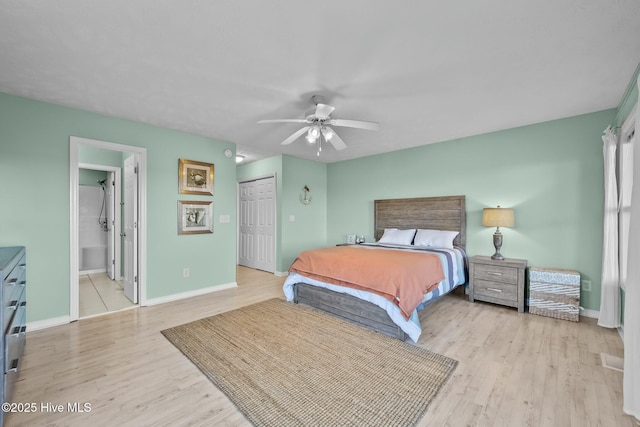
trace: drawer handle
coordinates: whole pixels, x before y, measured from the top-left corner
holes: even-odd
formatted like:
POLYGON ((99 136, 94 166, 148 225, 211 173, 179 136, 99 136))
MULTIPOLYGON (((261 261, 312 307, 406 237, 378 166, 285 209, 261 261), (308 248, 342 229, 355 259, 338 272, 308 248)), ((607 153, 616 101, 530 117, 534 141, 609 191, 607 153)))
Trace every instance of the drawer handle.
POLYGON ((497 292, 502 293, 503 291, 504 290, 493 288, 485 288, 489 291, 497 292))
POLYGON ((18 302, 17 300, 13 300, 7 308, 9 308, 11 310, 16 310, 18 306, 18 302))
POLYGON ((11 364, 11 368, 7 371, 10 372, 14 372, 14 373, 18 371, 18 369, 19 359, 13 359, 12 363, 11 364))
POLYGON ((492 272, 490 271, 486 273, 489 275, 498 276, 502 276, 502 273, 498 272, 492 272))
POLYGON ((15 285, 18 279, 16 278, 14 278, 10 280, 7 283, 7 285, 15 285))
POLYGON ((26 301, 22 301, 20 304, 20 307, 26 307, 27 302, 26 301))
POLYGON ((24 327, 23 325, 20 329, 20 333, 24 333, 22 334, 26 333, 27 328, 26 325, 24 327))
POLYGON ((22 280, 18 285, 23 287, 26 286, 26 280, 22 280))

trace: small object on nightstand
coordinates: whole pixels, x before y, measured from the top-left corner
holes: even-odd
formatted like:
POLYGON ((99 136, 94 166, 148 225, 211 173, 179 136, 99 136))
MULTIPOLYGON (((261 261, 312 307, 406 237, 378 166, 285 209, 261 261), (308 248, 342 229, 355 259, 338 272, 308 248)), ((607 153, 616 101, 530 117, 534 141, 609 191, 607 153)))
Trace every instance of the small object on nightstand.
POLYGON ((355 244, 356 242, 356 235, 354 234, 348 234, 347 237, 347 244, 355 244))
POLYGON ((477 300, 494 303, 517 308, 520 313, 525 312, 525 272, 527 265, 527 260, 513 259, 496 260, 486 256, 474 256, 469 259, 469 298, 470 302, 477 300))

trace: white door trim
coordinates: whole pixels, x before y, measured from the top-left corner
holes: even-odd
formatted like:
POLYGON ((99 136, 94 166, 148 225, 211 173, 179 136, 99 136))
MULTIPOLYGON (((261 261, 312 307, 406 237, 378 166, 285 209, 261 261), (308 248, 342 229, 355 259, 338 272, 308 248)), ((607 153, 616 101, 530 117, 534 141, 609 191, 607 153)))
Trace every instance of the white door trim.
POLYGON ((146 277, 146 237, 147 231, 146 222, 146 149, 144 148, 78 137, 70 136, 70 282, 69 286, 70 292, 70 302, 69 313, 70 321, 79 320, 79 250, 78 229, 79 221, 78 212, 79 158, 78 152, 81 145, 116 151, 133 153, 137 157, 139 171, 138 192, 139 196, 138 207, 139 222, 138 267, 139 305, 147 306, 146 277))

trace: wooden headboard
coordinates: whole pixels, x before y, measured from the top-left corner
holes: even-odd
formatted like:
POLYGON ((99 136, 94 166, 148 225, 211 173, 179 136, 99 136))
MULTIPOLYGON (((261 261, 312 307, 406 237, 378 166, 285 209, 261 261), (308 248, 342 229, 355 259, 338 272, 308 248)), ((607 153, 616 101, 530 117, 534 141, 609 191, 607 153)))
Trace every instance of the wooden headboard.
POLYGON ((411 229, 412 228, 460 231, 453 244, 466 249, 466 221, 465 196, 445 196, 439 197, 374 200, 374 213, 375 239, 378 240, 382 235, 385 228, 411 229))

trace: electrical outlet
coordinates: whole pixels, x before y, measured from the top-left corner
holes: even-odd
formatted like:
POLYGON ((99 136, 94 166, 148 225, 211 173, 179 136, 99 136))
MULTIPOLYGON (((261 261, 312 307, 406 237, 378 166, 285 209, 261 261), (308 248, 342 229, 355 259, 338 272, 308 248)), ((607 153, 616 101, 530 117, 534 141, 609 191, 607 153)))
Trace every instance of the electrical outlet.
POLYGON ((183 276, 184 278, 188 278, 190 274, 190 269, 188 268, 184 268, 183 271, 183 276))
POLYGON ((588 292, 589 292, 593 289, 591 288, 592 282, 589 280, 583 280, 581 281, 582 285, 582 290, 588 292))

